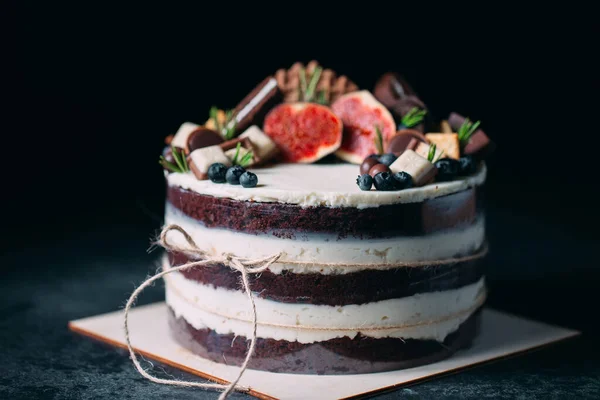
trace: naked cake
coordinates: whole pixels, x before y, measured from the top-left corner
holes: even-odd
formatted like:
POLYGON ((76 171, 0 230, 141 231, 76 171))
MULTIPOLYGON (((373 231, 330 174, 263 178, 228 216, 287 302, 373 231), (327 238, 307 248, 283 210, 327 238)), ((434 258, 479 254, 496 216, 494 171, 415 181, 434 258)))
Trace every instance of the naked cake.
MULTIPOLYGON (((385 74, 372 92, 361 90, 350 80, 312 62, 307 65, 296 64, 265 79, 230 112, 213 108, 204 124, 184 123, 175 134, 167 138, 168 145, 161 158, 167 185, 165 225, 174 224, 185 230, 206 255, 230 254, 251 259, 278 253, 281 257, 264 272, 249 277, 257 312, 257 346, 249 368, 288 373, 329 374, 367 373, 412 367, 442 359, 471 343, 477 334, 479 313, 486 296, 483 262, 486 246, 481 188, 486 178, 485 157, 491 153, 492 142, 476 123, 453 112, 445 121, 428 121, 428 109, 406 82, 396 74, 385 74)), ((251 309, 240 282, 240 273, 221 263, 174 272, 165 276, 166 302, 169 307, 171 332, 181 346, 200 356, 219 363, 240 365, 246 354, 253 327, 251 309)), ((196 259, 193 255, 168 251, 163 260, 164 270, 196 259)), ((172 241, 184 241, 181 235, 173 234, 172 241)))

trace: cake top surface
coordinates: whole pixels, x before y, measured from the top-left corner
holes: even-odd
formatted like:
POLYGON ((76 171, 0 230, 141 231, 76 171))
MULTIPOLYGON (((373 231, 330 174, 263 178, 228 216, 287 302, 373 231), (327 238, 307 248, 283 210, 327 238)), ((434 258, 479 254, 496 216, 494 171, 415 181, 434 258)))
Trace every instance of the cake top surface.
POLYGON ((366 208, 392 204, 417 202, 458 192, 482 184, 486 177, 486 166, 482 164, 477 173, 468 177, 447 182, 436 182, 423 186, 397 191, 362 191, 356 186, 357 166, 350 164, 342 163, 338 164, 278 164, 256 170, 262 179, 254 189, 249 190, 238 185, 216 184, 208 180, 197 180, 192 173, 175 173, 167 175, 169 185, 176 186, 196 192, 200 194, 243 201, 288 203, 308 207, 313 206, 366 208))
POLYGON ((418 202, 456 192, 483 183, 486 173, 485 162, 494 150, 495 144, 481 128, 481 123, 453 111, 443 120, 433 118, 428 106, 402 76, 396 73, 387 73, 380 77, 372 91, 362 88, 347 77, 320 65, 314 60, 305 65, 299 62, 266 77, 232 109, 211 108, 205 123, 184 122, 175 133, 164 138, 166 146, 159 161, 171 186, 179 186, 206 195, 245 201, 276 202, 309 206, 352 207, 365 208, 388 204, 418 202))

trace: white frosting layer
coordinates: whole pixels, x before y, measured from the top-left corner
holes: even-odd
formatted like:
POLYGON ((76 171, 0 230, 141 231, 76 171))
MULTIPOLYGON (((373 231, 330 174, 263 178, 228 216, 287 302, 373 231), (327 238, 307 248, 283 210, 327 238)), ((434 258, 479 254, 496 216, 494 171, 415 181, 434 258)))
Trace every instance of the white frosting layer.
MULTIPOLYGON (((239 257, 260 258, 282 252, 279 262, 269 267, 272 272, 279 273, 284 269, 298 273, 309 272, 320 272, 326 274, 352 272, 363 269, 369 269, 374 264, 383 264, 392 266, 402 263, 448 259, 454 256, 471 254, 482 246, 485 236, 484 220, 482 216, 470 226, 422 236, 373 239, 362 239, 351 238, 337 239, 336 235, 313 234, 300 237, 294 240, 276 237, 271 235, 252 235, 223 229, 207 228, 197 221, 184 215, 173 207, 167 206, 164 224, 176 224, 182 227, 194 240, 199 248, 212 255, 227 253, 234 254, 239 257)), ((170 232, 168 237, 171 242, 183 246, 187 243, 179 232, 170 232)))
POLYGON ((486 168, 483 164, 478 173, 470 177, 454 181, 430 184, 422 187, 398 191, 361 191, 355 183, 359 172, 357 165, 347 164, 279 164, 271 167, 253 170, 258 176, 259 184, 256 188, 248 189, 238 185, 216 184, 208 180, 199 181, 190 173, 173 173, 167 175, 169 185, 191 190, 201 194, 244 201, 275 202, 307 206, 347 207, 366 208, 389 204, 417 202, 461 191, 482 184, 486 177, 486 168))
MULTIPOLYGON (((452 290, 419 294, 405 298, 385 300, 366 304, 337 306, 282 303, 259 298, 255 299, 259 325, 257 333, 258 337, 304 343, 318 342, 346 336, 352 338, 360 333, 366 336, 378 338, 387 337, 444 340, 447 335, 455 331, 485 299, 485 286, 483 278, 476 283, 452 290)), ((182 317, 196 329, 210 328, 220 334, 231 334, 250 337, 252 330, 252 315, 248 299, 244 293, 206 285, 187 279, 177 271, 165 276, 166 286, 166 301, 177 317, 182 317)))

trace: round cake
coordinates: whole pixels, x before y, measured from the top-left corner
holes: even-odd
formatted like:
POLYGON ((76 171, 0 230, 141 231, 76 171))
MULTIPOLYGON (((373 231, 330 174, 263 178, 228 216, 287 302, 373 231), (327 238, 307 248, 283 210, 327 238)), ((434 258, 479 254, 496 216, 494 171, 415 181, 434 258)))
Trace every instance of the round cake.
MULTIPOLYGON (((372 96, 346 79, 344 89, 329 92, 317 102, 306 90, 321 88, 324 76, 330 76, 332 89, 340 78, 312 64, 299 69, 296 65, 265 80, 230 113, 212 109, 209 120, 201 126, 186 122, 172 138, 162 158, 167 185, 165 225, 177 225, 192 238, 200 252, 209 258, 227 255, 254 260, 276 254, 280 257, 263 272, 250 275, 250 287, 255 299, 257 324, 256 347, 248 368, 277 372, 315 374, 356 374, 408 368, 439 360, 470 344, 477 334, 479 315, 486 296, 483 261, 486 249, 481 187, 486 180, 485 147, 472 145, 479 127, 454 113, 437 132, 426 132, 428 122, 421 117, 407 122, 406 116, 426 109, 417 96, 406 90, 395 99, 386 98, 382 85, 407 85, 398 75, 388 74, 381 79, 372 96), (290 97, 290 78, 295 73, 308 82, 302 98, 290 97), (411 102, 416 106, 402 108, 397 102, 411 102)), ((245 358, 254 327, 252 309, 237 270, 219 262, 173 272, 165 276, 166 297, 172 334, 179 344, 195 354, 218 363, 240 365, 245 358)), ((162 264, 165 270, 202 258, 190 252, 167 251, 162 264)), ((172 231, 169 241, 185 247, 185 236, 172 231)))

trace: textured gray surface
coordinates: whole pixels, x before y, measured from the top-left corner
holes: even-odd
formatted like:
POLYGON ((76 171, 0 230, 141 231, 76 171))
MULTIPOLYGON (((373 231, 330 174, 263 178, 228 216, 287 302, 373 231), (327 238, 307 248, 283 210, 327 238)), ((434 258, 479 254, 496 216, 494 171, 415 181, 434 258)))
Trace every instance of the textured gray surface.
MULTIPOLYGON (((5 274, 0 282, 0 399, 168 399, 216 399, 216 393, 157 385, 146 381, 137 374, 123 351, 67 331, 68 320, 111 311, 121 307, 134 286, 155 269, 154 263, 157 253, 147 254, 149 228, 145 226, 122 226, 110 231, 83 232, 76 237, 46 242, 44 246, 4 253, 0 260, 5 274)), ((483 398, 530 399, 600 398, 600 348, 595 337, 598 332, 586 311, 581 311, 581 306, 593 289, 599 273, 586 263, 588 243, 518 217, 492 211, 488 220, 494 250, 490 256, 491 304, 495 307, 585 331, 583 336, 528 354, 478 367, 376 396, 382 399, 404 398, 415 399, 479 399, 483 398), (570 256, 560 249, 575 248, 581 249, 581 260, 572 263, 580 269, 561 272, 561 265, 570 256), (517 224, 521 228, 508 240, 504 233, 517 224), (532 237, 525 249, 522 243, 532 237)), ((153 374, 189 379, 197 378, 154 362, 153 374)), ((162 300, 162 288, 158 285, 145 293, 139 304, 162 300)), ((237 393, 233 398, 248 398, 237 393)))

